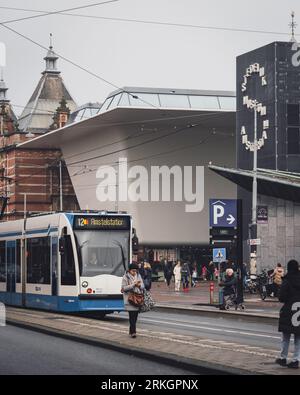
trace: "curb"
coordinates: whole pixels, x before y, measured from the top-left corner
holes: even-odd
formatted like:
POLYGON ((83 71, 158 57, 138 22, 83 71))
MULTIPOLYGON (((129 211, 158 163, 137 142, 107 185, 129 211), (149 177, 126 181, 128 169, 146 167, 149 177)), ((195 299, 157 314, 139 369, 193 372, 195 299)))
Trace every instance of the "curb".
POLYGON ((7 324, 20 328, 30 330, 44 334, 93 346, 100 347, 110 350, 120 352, 124 354, 135 356, 144 359, 191 371, 195 373, 207 375, 234 375, 238 376, 243 375, 264 375, 242 369, 221 365, 217 365, 204 361, 196 360, 188 358, 160 352, 156 352, 148 350, 144 350, 134 347, 129 347, 109 341, 97 339, 93 337, 73 334, 69 332, 56 329, 36 324, 19 321, 20 320, 7 319, 7 324))
POLYGON ((250 313, 230 311, 221 311, 216 308, 209 310, 196 306, 191 307, 189 306, 173 306, 166 304, 156 304, 154 311, 161 311, 179 313, 187 314, 192 315, 199 315, 203 314, 204 315, 216 317, 217 316, 225 318, 234 319, 239 318, 237 319, 242 319, 246 321, 256 321, 260 320, 266 323, 277 324, 280 316, 250 313))

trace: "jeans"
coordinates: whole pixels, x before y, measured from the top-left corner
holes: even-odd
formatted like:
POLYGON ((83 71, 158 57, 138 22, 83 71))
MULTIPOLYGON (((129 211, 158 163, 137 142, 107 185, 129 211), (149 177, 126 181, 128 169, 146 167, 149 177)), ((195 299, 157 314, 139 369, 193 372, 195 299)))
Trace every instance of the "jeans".
POLYGON ((138 317, 139 311, 129 311, 129 319, 130 327, 129 331, 130 335, 135 334, 136 334, 136 325, 138 317))
POLYGON ((189 281, 188 277, 184 277, 182 278, 183 288, 185 289, 189 288, 189 281))
MULTIPOLYGON (((291 334, 287 333, 282 333, 282 342, 281 355, 281 359, 287 359, 288 357, 289 348, 291 336, 291 334)), ((300 363, 300 335, 294 335, 294 339, 295 347, 293 361, 299 361, 300 363)))

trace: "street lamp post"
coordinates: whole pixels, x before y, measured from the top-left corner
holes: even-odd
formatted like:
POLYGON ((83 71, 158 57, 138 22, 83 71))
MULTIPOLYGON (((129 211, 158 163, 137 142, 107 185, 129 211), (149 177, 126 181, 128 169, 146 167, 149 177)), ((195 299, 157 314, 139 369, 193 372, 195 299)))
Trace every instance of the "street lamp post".
MULTIPOLYGON (((264 114, 263 105, 256 100, 250 100, 248 104, 250 108, 253 108, 254 112, 254 138, 253 142, 250 142, 247 135, 244 126, 242 129, 242 142, 245 146, 246 150, 250 150, 250 152, 253 152, 253 176, 252 199, 252 219, 250 227, 250 239, 257 239, 257 179, 258 157, 258 152, 264 145, 267 138, 267 132, 264 130, 262 133, 262 137, 258 140, 258 114, 259 112, 264 114)), ((250 262, 252 263, 251 268, 256 264, 256 245, 251 245, 250 262)))

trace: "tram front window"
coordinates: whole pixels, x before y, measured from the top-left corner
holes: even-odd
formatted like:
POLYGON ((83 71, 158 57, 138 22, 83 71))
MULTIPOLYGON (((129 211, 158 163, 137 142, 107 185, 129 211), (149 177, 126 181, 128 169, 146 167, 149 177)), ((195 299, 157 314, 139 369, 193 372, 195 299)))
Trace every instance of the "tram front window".
POLYGON ((120 231, 78 231, 75 232, 77 241, 79 259, 80 261, 80 275, 83 277, 91 277, 104 274, 123 276, 125 270, 128 266, 128 256, 129 236, 128 232, 120 231))

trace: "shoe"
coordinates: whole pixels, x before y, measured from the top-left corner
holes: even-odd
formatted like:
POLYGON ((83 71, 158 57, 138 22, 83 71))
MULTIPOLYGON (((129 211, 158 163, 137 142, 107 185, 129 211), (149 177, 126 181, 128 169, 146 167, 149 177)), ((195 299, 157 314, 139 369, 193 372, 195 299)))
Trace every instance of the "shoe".
POLYGON ((277 359, 276 359, 275 363, 283 367, 287 366, 287 361, 288 360, 279 358, 277 359))
POLYGON ((288 364, 287 365, 288 368, 293 369, 299 369, 299 361, 293 361, 288 364))
POLYGON ((133 338, 136 338, 137 337, 136 334, 131 334, 132 339, 133 338))

